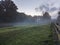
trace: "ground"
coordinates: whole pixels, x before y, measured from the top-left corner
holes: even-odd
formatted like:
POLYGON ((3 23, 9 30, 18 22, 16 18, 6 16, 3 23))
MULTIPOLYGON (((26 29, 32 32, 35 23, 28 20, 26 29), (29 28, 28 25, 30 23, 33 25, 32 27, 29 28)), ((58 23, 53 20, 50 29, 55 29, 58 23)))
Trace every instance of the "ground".
POLYGON ((24 26, 20 27, 22 26, 18 27, 12 27, 0 28, 0 45, 54 45, 53 39, 52 36, 52 31, 49 24, 48 25, 34 26, 24 26))

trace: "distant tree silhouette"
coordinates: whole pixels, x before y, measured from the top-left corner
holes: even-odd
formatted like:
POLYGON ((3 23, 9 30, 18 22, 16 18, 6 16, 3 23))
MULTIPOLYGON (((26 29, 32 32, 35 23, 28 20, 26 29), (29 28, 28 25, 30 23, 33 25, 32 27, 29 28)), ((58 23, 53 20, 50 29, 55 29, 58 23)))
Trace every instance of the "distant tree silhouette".
POLYGON ((51 19, 51 17, 48 12, 45 12, 43 15, 43 19, 47 19, 47 20, 51 19))
POLYGON ((22 22, 27 19, 28 16, 26 14, 22 13, 19 13, 18 11, 17 16, 17 20, 15 21, 22 22))
POLYGON ((32 16, 29 16, 23 13, 19 13, 18 11, 17 15, 17 19, 16 22, 28 22, 32 21, 33 17, 32 19, 32 16))

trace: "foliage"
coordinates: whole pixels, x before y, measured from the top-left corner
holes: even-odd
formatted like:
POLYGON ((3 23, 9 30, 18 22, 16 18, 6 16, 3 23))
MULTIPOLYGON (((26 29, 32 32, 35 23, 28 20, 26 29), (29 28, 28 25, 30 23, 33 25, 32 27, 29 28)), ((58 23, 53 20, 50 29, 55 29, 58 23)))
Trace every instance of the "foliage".
POLYGON ((48 12, 46 12, 43 14, 43 18, 49 20, 51 20, 51 17, 48 12))
POLYGON ((10 0, 6 1, 7 0, 3 1, 0 1, 0 22, 11 22, 16 20, 17 8, 17 7, 14 3, 14 2, 10 0))

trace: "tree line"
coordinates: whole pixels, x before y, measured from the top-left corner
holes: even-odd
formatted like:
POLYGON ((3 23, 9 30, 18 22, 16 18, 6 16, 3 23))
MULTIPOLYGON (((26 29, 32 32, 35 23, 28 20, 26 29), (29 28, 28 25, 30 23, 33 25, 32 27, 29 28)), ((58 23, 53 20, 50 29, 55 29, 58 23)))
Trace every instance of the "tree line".
POLYGON ((16 22, 24 22, 25 21, 30 22, 34 22, 37 18, 38 17, 41 19, 43 19, 41 18, 45 19, 49 19, 50 21, 51 17, 48 12, 45 12, 42 17, 42 18, 40 17, 42 16, 36 16, 32 17, 32 16, 29 15, 29 16, 23 13, 17 12, 18 7, 17 9, 17 7, 12 0, 4 0, 6 1, 2 0, 0 2, 0 23, 8 23, 13 22, 11 23, 16 22))

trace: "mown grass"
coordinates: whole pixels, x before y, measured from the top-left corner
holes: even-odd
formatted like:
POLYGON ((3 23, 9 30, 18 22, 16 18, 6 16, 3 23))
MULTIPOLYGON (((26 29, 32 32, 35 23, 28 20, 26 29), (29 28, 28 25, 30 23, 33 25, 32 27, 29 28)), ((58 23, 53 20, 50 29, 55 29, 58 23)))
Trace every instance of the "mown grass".
POLYGON ((0 31, 0 45, 54 45, 52 37, 52 32, 50 28, 50 25, 44 25, 42 26, 36 26, 25 28, 26 27, 22 27, 8 28, 0 29, 1 33, 0 31), (13 29, 13 31, 9 31, 11 30, 13 29), (7 29, 8 31, 6 31, 7 29), (15 31, 15 29, 16 29, 16 30, 15 31))

